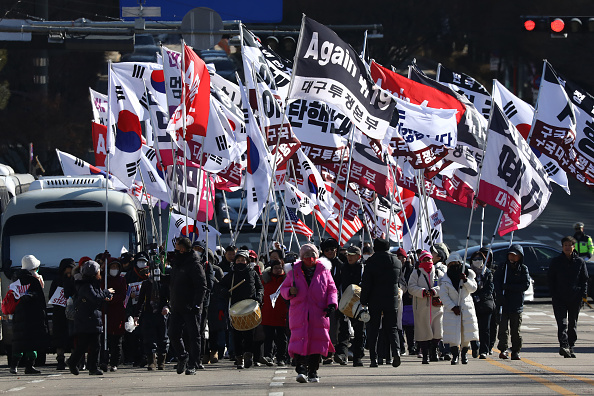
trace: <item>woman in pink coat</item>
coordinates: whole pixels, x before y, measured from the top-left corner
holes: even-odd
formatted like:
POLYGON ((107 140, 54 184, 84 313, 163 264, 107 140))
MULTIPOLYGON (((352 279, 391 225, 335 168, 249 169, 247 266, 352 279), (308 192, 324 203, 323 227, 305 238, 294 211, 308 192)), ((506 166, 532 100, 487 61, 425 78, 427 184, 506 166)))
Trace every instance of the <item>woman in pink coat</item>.
POLYGON ((295 358, 296 362, 297 381, 301 383, 310 382, 319 382, 317 371, 319 367, 320 355, 325 356, 334 350, 329 333, 330 324, 329 317, 337 307, 337 290, 330 271, 331 264, 328 260, 318 259, 319 255, 318 249, 312 244, 304 244, 300 250, 300 260, 293 265, 281 287, 281 295, 290 302, 289 313, 289 325, 291 332, 288 350, 290 356, 295 358))

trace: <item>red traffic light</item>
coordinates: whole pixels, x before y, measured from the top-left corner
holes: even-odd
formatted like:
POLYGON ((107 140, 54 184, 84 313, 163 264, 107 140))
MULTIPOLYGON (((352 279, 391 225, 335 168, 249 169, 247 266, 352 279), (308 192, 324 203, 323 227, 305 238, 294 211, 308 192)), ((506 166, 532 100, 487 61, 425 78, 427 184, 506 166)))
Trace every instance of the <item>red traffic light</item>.
POLYGON ((530 19, 529 19, 524 22, 524 28, 528 31, 532 31, 535 29, 536 25, 535 21, 530 19))
POLYGON ((560 18, 555 18, 552 22, 551 20, 550 26, 551 30, 556 33, 561 33, 565 28, 565 22, 560 18))

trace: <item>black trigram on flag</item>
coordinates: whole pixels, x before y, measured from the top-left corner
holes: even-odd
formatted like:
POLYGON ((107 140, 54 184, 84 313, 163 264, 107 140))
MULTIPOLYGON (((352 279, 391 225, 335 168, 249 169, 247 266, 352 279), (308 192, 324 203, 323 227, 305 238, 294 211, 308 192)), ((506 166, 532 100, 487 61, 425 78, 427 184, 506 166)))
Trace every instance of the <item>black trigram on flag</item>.
POLYGON ((209 159, 216 163, 220 165, 222 164, 223 158, 219 156, 212 154, 210 154, 209 159))
POLYGON ((255 187, 252 187, 252 200, 253 202, 257 202, 257 195, 255 187))
POLYGON ((303 161, 302 164, 303 169, 307 171, 307 170, 311 170, 311 167, 308 161, 303 161))
POLYGON ((140 160, 126 164, 126 168, 128 177, 132 177, 136 174, 138 165, 139 165, 140 160))
POLYGON ((482 110, 482 115, 487 119, 489 119, 490 114, 491 100, 486 100, 485 102, 485 106, 482 110))
POLYGON ((156 179, 152 171, 148 171, 148 173, 149 179, 150 179, 152 183, 156 183, 156 179))
POLYGON ((77 166, 82 167, 80 168, 84 167, 85 164, 84 161, 78 158, 75 158, 75 160, 74 164, 77 166))
POLYGON ((124 93, 122 86, 115 86, 115 90, 116 96, 117 101, 124 100, 126 99, 124 93))
POLYGON ((517 114, 517 110, 513 102, 511 101, 509 101, 503 108, 504 112, 508 119, 510 119, 515 115, 517 114))
POLYGON ((147 110, 149 110, 149 101, 146 92, 145 92, 139 100, 140 104, 147 110))
POLYGON ((215 138, 216 143, 219 151, 223 151, 227 149, 228 147, 228 146, 225 135, 220 135, 215 138))
POLYGON ((184 219, 183 218, 179 218, 175 223, 175 226, 178 228, 183 225, 184 221, 184 219))
POLYGON ((298 203, 297 199, 293 197, 292 199, 291 197, 291 201, 290 201, 293 206, 297 204, 298 203))
POLYGON ((145 72, 145 67, 143 66, 137 65, 135 64, 133 68, 132 77, 139 78, 139 79, 143 78, 144 70, 145 72))
POLYGON ((552 162, 549 162, 543 166, 545 171, 546 171, 549 176, 550 178, 558 173, 560 168, 557 166, 552 162))
POLYGON ((148 160, 153 161, 156 155, 156 154, 155 150, 151 148, 151 149, 148 150, 145 155, 148 160))

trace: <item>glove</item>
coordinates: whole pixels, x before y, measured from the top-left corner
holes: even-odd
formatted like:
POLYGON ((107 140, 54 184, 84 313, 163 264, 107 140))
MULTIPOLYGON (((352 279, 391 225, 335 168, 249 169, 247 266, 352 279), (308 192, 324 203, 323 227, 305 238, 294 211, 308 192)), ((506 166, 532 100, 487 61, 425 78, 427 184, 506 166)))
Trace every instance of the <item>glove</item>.
POLYGON ((458 306, 456 306, 452 308, 452 310, 455 314, 455 315, 459 316, 461 314, 460 307, 458 306))
POLYGON ((460 280, 464 281, 465 282, 467 281, 467 277, 465 273, 461 273, 460 276, 460 280))
POLYGON ((423 293, 423 297, 427 297, 431 296, 431 291, 426 289, 424 289, 422 293, 423 293))
POLYGON ((324 308, 325 316, 326 317, 330 317, 333 312, 335 312, 336 308, 337 307, 333 304, 331 304, 327 306, 329 307, 325 309, 324 308))
POLYGON ((430 295, 433 297, 434 295, 435 297, 437 293, 435 293, 437 292, 433 289, 428 290, 430 291, 430 295))

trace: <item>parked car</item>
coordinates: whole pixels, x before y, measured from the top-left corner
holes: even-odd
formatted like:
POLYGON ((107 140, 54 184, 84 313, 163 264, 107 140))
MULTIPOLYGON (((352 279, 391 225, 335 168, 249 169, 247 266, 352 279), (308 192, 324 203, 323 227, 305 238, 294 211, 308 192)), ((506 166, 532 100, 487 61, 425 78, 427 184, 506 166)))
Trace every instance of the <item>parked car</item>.
MULTIPOLYGON (((520 241, 513 243, 521 245, 524 251, 524 264, 528 266, 529 273, 534 282, 534 293, 535 297, 550 297, 547 276, 550 260, 562 253, 560 248, 547 245, 539 242, 520 241)), ((494 269, 498 265, 504 263, 507 258, 507 253, 509 246, 509 242, 500 242, 492 244, 493 263, 494 269)), ((588 295, 593 295, 594 273, 594 262, 586 262, 589 277, 588 286, 588 295)), ((480 249, 479 245, 468 248, 467 258, 467 262, 470 263, 470 258, 473 253, 480 249)), ((464 258, 464 248, 457 251, 464 258)))

